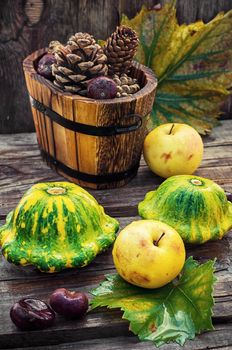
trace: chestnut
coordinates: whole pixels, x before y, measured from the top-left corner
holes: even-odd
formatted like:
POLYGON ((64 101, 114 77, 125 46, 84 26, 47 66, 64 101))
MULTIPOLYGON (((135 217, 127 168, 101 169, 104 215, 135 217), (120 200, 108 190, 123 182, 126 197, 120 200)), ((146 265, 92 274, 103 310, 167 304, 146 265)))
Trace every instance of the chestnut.
POLYGON ((232 193, 231 192, 227 192, 227 190, 225 193, 227 197, 227 200, 231 202, 232 202, 232 193))
POLYGON ((87 96, 94 99, 111 99, 116 97, 117 91, 117 86, 113 79, 104 76, 100 76, 90 80, 87 86, 87 96))
POLYGON ((46 328, 52 325, 55 318, 55 314, 53 310, 44 302, 38 299, 30 298, 24 298, 15 303, 11 308, 10 312, 10 316, 12 321, 19 329, 24 330, 33 330, 46 328))
POLYGON ((55 311, 59 314, 69 318, 80 318, 87 312, 88 308, 88 298, 85 293, 80 292, 76 291, 71 291, 64 288, 61 288, 57 289, 51 294, 50 299, 50 304, 54 311, 55 311))
POLYGON ((51 80, 53 76, 52 75, 52 66, 56 61, 56 60, 53 54, 45 54, 39 61, 38 63, 37 72, 44 77, 51 80))

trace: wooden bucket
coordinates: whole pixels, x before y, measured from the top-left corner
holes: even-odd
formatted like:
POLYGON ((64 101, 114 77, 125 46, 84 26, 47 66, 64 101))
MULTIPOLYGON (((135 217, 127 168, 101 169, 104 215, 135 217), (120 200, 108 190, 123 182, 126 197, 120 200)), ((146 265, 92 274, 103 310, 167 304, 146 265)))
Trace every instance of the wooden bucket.
POLYGON ((42 49, 33 53, 24 60, 23 65, 27 87, 29 93, 38 143, 43 157, 52 168, 71 181, 83 186, 97 189, 118 187, 127 183, 136 175, 141 155, 144 139, 146 132, 147 117, 151 111, 155 95, 157 81, 151 70, 137 63, 133 63, 132 76, 137 78, 142 89, 131 96, 105 100, 96 100, 64 92, 54 86, 52 82, 37 74, 36 69, 39 59, 46 53, 46 49, 42 49))

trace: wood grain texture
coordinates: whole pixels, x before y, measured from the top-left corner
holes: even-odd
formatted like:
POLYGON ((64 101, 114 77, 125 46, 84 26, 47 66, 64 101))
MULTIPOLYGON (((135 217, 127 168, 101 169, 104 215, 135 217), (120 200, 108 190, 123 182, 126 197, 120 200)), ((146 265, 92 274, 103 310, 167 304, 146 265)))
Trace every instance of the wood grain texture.
MULTIPOLYGON (((0 20, 1 24, 0 39, 0 93, 1 99, 0 122, 0 133, 7 133, 33 131, 34 127, 29 104, 23 75, 22 64, 23 59, 29 54, 39 48, 46 47, 51 40, 58 39, 64 43, 70 35, 78 31, 87 31, 99 38, 104 39, 112 33, 119 22, 119 18, 123 12, 131 18, 138 12, 143 4, 151 7, 159 2, 163 3, 168 0, 154 0, 67 0, 5 0, 0 2, 0 20)), ((179 21, 188 23, 196 20, 202 18, 207 21, 213 17, 220 11, 226 11, 232 8, 232 2, 228 0, 177 0, 177 13, 179 21)), ((229 102, 223 107, 227 114, 231 113, 231 102, 229 102)))
MULTIPOLYGON (((50 293, 56 288, 65 287, 73 290, 78 289, 87 292, 92 288, 96 287, 99 282, 103 280, 105 273, 115 272, 105 269, 105 270, 89 273, 87 267, 81 271, 75 271, 76 273, 70 276, 61 274, 47 278, 35 278, 22 281, 17 280, 11 281, 0 281, 0 286, 1 298, 0 305, 1 309, 0 320, 0 344, 4 347, 16 347, 46 345, 83 340, 121 336, 131 336, 128 327, 128 322, 121 319, 122 313, 118 310, 111 310, 101 309, 89 312, 84 319, 75 321, 71 320, 67 320, 61 317, 57 317, 56 322, 53 327, 39 332, 22 332, 16 329, 9 317, 9 310, 13 303, 26 295, 30 297, 36 297, 48 301, 50 293)), ((231 276, 228 274, 223 276, 222 273, 216 273, 218 280, 215 290, 215 301, 213 321, 215 325, 218 323, 228 323, 232 321, 232 301, 231 296, 227 296, 230 292, 232 285, 231 276)))
MULTIPOLYGON (((61 344, 53 346, 27 348, 27 350, 72 350, 76 349, 81 350, 87 350, 91 349, 96 350, 125 350, 123 349, 132 350, 153 350, 155 349, 154 345, 150 342, 141 342, 134 336, 121 336, 119 337, 110 338, 88 340, 71 343, 61 344)), ((223 350, 232 350, 232 337, 231 339, 232 325, 230 324, 220 324, 215 326, 215 331, 202 334, 194 341, 188 341, 185 346, 181 348, 183 350, 214 350, 218 349, 223 350)), ((164 350, 180 350, 180 347, 178 345, 170 344, 166 344, 159 349, 164 350)), ((23 348, 18 348, 20 350, 23 348)))
MULTIPOLYGON (((0 135, 0 184, 1 190, 0 213, 0 217, 4 218, 7 213, 15 207, 20 198, 27 189, 35 183, 45 181, 55 181, 64 180, 64 178, 58 175, 52 170, 42 161, 37 144, 35 134, 17 134, 13 135, 0 135), (12 177, 15 179, 12 183, 12 177)), ((209 177, 217 182, 226 190, 232 192, 232 145, 231 120, 223 122, 221 126, 215 128, 210 136, 204 137, 204 157, 201 165, 196 173, 201 176, 209 177)), ((144 197, 147 191, 151 190, 158 186, 163 180, 159 177, 154 175, 147 167, 143 159, 137 175, 126 187, 126 193, 129 200, 125 201, 125 187, 116 189, 99 191, 89 190, 104 206, 109 214, 115 216, 126 216, 137 215, 137 205, 144 197)))
MULTIPOLYGON (((87 267, 80 269, 71 269, 52 275, 42 273, 29 266, 21 267, 10 264, 3 258, 0 259, 0 348, 23 348, 43 350, 49 349, 110 350, 132 349, 150 350, 155 348, 151 342, 140 342, 128 329, 128 322, 121 319, 122 313, 118 310, 99 309, 89 313, 86 318, 78 321, 70 321, 58 317, 54 326, 41 332, 19 332, 9 319, 9 309, 14 302, 23 296, 32 296, 48 300, 50 294, 55 288, 63 287, 82 290, 87 292, 103 279, 105 274, 115 271, 111 254, 111 248, 99 256, 87 267)), ((6 214, 14 208, 24 192, 36 182, 63 180, 63 178, 50 169, 41 159, 38 148, 35 134, 0 135, 0 225, 4 223, 6 214)), ((193 341, 189 341, 184 348, 174 344, 162 346, 160 350, 211 350, 220 349, 227 350, 232 348, 232 276, 231 272, 232 260, 232 230, 221 241, 209 242, 199 246, 187 246, 187 255, 192 256, 202 263, 209 259, 216 258, 216 271, 217 281, 214 292, 215 301, 213 321, 215 328, 215 332, 207 332, 199 336, 193 341)), ((138 175, 124 188, 110 190, 90 191, 109 214, 117 216, 122 228, 134 220, 138 220, 137 211, 137 203, 143 199, 146 192, 152 190, 160 184, 162 179, 151 173, 142 159, 138 175)), ((204 159, 197 173, 217 181, 225 189, 232 192, 232 145, 231 120, 227 120, 209 136, 204 138, 204 159)))
POLYGON ((25 0, 8 0, 1 1, 0 8, 1 29, 0 36, 0 74, 1 78, 0 83, 1 108, 0 115, 0 132, 6 133, 28 131, 33 131, 34 129, 23 73, 22 64, 23 59, 30 53, 41 47, 46 47, 50 41, 59 39, 61 42, 65 42, 69 36, 78 31, 87 31, 95 35, 99 38, 106 38, 114 29, 118 22, 117 1, 96 0, 70 0, 66 1, 60 0, 25 0), (98 20, 103 17, 105 20, 98 20))
MULTIPOLYGON (((50 293, 55 289, 63 286, 72 290, 79 289, 88 293, 90 289, 94 288, 104 278, 104 274, 115 272, 110 249, 99 256, 87 267, 80 269, 70 269, 54 275, 44 274, 36 270, 32 267, 18 267, 8 263, 2 258, 0 264, 1 277, 0 278, 0 292, 1 296, 0 303, 1 312, 0 317, 0 344, 6 348, 55 344, 66 342, 85 340, 87 345, 91 346, 91 339, 112 337, 125 336, 124 340, 124 347, 130 339, 131 335, 128 330, 128 323, 121 319, 121 312, 117 310, 108 311, 105 309, 101 309, 90 312, 84 320, 74 321, 69 321, 62 318, 58 317, 55 324, 52 328, 38 332, 29 332, 23 333, 17 330, 10 320, 9 315, 9 309, 14 302, 26 295, 32 297, 40 298, 44 300, 48 300, 50 293)), ((215 325, 232 321, 232 298, 231 294, 232 284, 232 278, 231 274, 228 270, 232 262, 232 231, 223 240, 215 242, 210 242, 204 245, 197 247, 187 247, 188 256, 193 256, 201 262, 205 262, 209 258, 217 258, 216 274, 217 282, 214 292, 215 303, 213 321, 215 325)), ((133 220, 139 218, 118 218, 122 228, 133 220)), ((211 333, 211 342, 215 339, 215 333, 211 333)), ((207 333, 202 338, 209 341, 208 337, 204 338, 207 333)), ((181 349, 177 345, 174 349, 181 349)), ((197 338, 197 343, 202 340, 197 338)), ((134 341, 138 342, 134 336, 134 341)))
MULTIPOLYGON (((37 63, 39 59, 46 51, 41 49, 28 56, 23 63, 28 92, 30 96, 52 110, 59 114, 64 120, 66 119, 86 125, 92 125, 97 127, 104 126, 112 126, 123 127, 135 124, 134 114, 138 114, 142 119, 142 124, 140 128, 132 132, 109 136, 95 136, 73 131, 65 127, 60 125, 33 107, 32 110, 36 131, 38 141, 40 149, 52 156, 57 160, 73 170, 92 175, 106 175, 116 173, 124 172, 134 167, 139 163, 146 131, 147 117, 151 111, 154 100, 157 83, 157 81, 152 71, 145 67, 135 62, 131 71, 131 75, 138 80, 141 87, 139 91, 131 96, 122 98, 103 100, 94 100, 89 98, 62 92, 51 82, 38 75, 35 69, 37 63)), ((83 186, 94 188, 106 188, 119 187, 127 183, 130 178, 136 174, 131 175, 120 181, 96 183, 79 180, 71 176, 58 166, 52 166, 58 173, 63 175, 72 181, 83 186)))

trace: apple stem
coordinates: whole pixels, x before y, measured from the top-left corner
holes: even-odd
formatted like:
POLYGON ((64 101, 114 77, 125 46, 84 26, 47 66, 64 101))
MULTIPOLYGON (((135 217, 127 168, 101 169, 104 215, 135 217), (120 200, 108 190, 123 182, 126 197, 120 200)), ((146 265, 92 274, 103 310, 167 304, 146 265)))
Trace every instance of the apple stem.
POLYGON ((171 134, 173 129, 175 125, 176 124, 173 124, 170 130, 169 135, 171 134))
POLYGON ((160 241, 165 234, 164 231, 157 241, 154 241, 154 245, 158 246, 159 241, 160 241))

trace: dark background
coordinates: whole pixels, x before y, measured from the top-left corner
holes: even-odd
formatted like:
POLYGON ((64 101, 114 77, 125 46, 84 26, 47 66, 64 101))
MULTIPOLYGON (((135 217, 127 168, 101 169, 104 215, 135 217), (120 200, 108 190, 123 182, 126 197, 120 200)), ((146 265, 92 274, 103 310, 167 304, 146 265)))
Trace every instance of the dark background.
MULTIPOLYGON (((64 43, 69 36, 78 31, 88 32, 94 35, 98 39, 104 39, 112 33, 119 22, 121 14, 123 13, 132 18, 140 9, 143 4, 151 7, 160 2, 165 4, 165 0, 161 1, 150 0, 146 1, 134 0, 0 0, 0 133, 26 132, 34 130, 22 68, 22 61, 27 55, 41 47, 46 47, 51 40, 58 40, 64 43)), ((177 0, 177 12, 179 23, 189 23, 198 19, 202 19, 208 21, 214 17, 219 11, 227 11, 232 8, 232 0, 177 0)), ((226 114, 229 114, 231 110, 231 99, 223 108, 226 114)))

